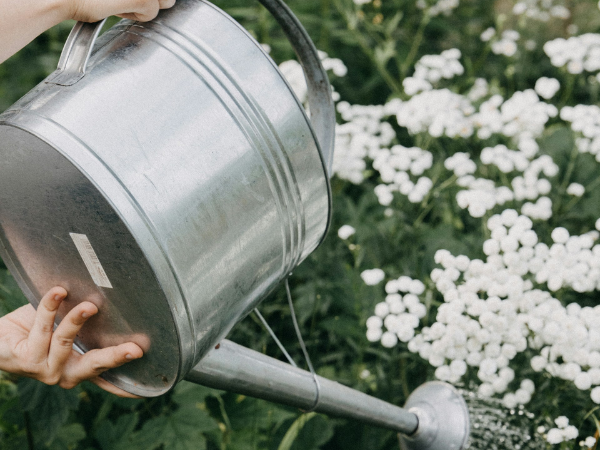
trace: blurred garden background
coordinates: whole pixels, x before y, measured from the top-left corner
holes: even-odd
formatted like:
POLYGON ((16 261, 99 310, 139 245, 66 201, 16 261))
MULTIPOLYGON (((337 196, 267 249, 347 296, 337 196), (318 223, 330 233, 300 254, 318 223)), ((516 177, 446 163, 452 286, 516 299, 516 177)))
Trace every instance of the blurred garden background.
MULTIPOLYGON (((600 398, 600 139, 600 8, 593 0, 288 0, 321 52, 333 86, 338 116, 333 187, 333 223, 325 243, 294 271, 290 283, 300 325, 318 374, 398 405, 421 383, 437 378, 499 401, 507 411, 529 410, 534 418, 522 421, 540 449, 596 448, 600 398)), ((68 391, 0 372, 0 449, 287 450, 398 449, 396 434, 354 422, 299 411, 234 394, 215 391, 184 382, 164 397, 140 400, 119 399, 87 383, 68 391)), ((54 70, 72 23, 63 23, 50 30, 0 66, 0 113, 54 70)), ((299 95, 304 96, 301 73, 289 44, 269 14, 256 1, 221 0, 214 2, 243 24, 269 51, 299 95)), ((293 328, 283 286, 258 308, 297 362, 304 361, 293 328)), ((254 315, 249 315, 228 336, 234 341, 280 359, 282 354, 254 315)), ((0 316, 26 302, 4 266, 0 270, 0 316)), ((497 448, 520 448, 508 443, 497 448)))

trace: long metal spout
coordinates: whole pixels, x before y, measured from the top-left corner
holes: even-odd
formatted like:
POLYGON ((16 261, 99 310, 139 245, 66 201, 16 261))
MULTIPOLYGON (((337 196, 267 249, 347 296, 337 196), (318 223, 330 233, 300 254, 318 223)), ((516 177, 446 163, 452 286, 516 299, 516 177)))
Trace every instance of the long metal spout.
MULTIPOLYGON (((466 447, 469 434, 469 414, 463 398, 453 387, 445 383, 433 382, 422 385, 410 396, 404 409, 327 379, 317 376, 320 386, 320 396, 315 411, 334 416, 353 419, 401 433, 406 436, 400 438, 401 447, 406 450, 460 450, 466 447)), ((214 388, 238 393, 306 410, 314 407, 316 396, 316 385, 311 373, 226 340, 210 353, 185 377, 189 381, 214 388)))
MULTIPOLYGON (((187 380, 205 386, 234 392, 306 410, 314 406, 316 395, 316 386, 311 373, 224 339, 217 349, 211 351, 187 376, 187 380)), ((315 411, 334 416, 354 419, 409 435, 413 434, 417 430, 418 420, 416 415, 401 408, 324 378, 318 377, 320 385, 320 399, 315 411)))

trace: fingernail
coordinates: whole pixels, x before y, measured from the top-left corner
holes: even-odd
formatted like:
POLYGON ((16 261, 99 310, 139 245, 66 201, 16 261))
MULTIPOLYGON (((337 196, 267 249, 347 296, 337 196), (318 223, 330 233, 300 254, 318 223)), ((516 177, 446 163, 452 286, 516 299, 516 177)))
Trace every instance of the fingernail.
POLYGON ((128 360, 132 360, 133 358, 134 357, 130 354, 128 354, 124 357, 128 360))
POLYGON ((54 300, 57 301, 61 300, 62 298, 63 297, 59 294, 57 294, 54 296, 54 300))
POLYGON ((83 318, 88 318, 89 316, 90 315, 86 312, 83 312, 82 315, 83 318))

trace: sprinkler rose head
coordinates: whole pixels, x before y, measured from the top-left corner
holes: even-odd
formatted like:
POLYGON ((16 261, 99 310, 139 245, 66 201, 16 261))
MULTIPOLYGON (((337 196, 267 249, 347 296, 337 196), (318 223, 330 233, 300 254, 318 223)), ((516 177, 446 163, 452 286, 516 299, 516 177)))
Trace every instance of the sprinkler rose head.
POLYGON ((409 436, 400 435, 400 446, 402 450, 461 450, 466 448, 470 432, 470 421, 467 405, 461 394, 451 385, 441 382, 430 382, 422 385, 410 395, 405 405, 406 409, 418 416, 419 424, 416 432, 409 436))

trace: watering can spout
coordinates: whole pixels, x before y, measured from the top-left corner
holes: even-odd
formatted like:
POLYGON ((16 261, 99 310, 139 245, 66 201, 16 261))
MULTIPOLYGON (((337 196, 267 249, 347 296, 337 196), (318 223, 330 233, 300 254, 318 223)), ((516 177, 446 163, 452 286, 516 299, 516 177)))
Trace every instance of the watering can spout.
POLYGON ((186 376, 186 380, 209 387, 229 391, 299 408, 303 410, 312 410, 329 415, 352 419, 401 433, 400 444, 402 450, 460 450, 466 448, 469 432, 469 414, 464 399, 452 386, 441 382, 430 382, 419 387, 409 398, 404 409, 319 376, 320 393, 317 402, 315 381, 311 373, 226 340, 224 340, 195 366, 186 376))

